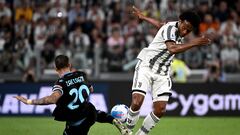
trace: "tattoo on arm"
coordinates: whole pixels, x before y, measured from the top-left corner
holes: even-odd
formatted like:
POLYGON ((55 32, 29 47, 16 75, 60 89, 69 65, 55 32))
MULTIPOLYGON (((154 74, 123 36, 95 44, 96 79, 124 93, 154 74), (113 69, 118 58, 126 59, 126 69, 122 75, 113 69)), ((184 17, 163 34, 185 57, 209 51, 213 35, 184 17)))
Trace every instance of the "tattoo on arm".
POLYGON ((62 95, 60 91, 56 91, 54 92, 49 96, 44 97, 39 99, 32 100, 32 104, 35 105, 44 105, 55 104, 61 96, 62 95))

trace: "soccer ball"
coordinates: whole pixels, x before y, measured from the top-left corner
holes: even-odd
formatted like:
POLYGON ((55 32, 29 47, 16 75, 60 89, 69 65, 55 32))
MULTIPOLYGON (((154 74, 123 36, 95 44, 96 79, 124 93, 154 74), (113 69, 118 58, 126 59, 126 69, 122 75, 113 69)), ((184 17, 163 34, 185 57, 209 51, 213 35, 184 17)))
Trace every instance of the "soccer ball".
POLYGON ((123 123, 125 123, 127 119, 128 107, 126 105, 122 104, 118 104, 114 106, 111 110, 111 114, 114 118, 118 119, 123 123))

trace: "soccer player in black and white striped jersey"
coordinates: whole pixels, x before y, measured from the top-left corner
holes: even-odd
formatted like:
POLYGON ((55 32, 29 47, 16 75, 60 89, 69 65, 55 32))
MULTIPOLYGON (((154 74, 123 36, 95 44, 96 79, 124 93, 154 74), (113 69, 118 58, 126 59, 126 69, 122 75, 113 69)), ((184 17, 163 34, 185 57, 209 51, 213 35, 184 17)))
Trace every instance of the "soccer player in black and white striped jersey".
POLYGON ((194 12, 188 11, 181 13, 178 21, 166 22, 160 22, 152 18, 147 17, 142 14, 140 10, 133 6, 133 13, 140 19, 147 21, 155 26, 159 29, 156 35, 153 40, 148 47, 142 49, 137 58, 139 59, 135 69, 132 88, 132 100, 131 105, 129 108, 127 123, 128 128, 132 130, 137 122, 139 118, 139 111, 142 104, 147 91, 150 87, 153 101, 153 110, 150 114, 146 116, 144 120, 141 128, 137 131, 136 135, 144 135, 148 134, 153 127, 159 122, 160 118, 164 115, 169 97, 171 96, 171 91, 170 91, 172 84, 170 77, 170 66, 173 58, 175 54, 183 52, 193 47, 206 45, 210 44, 211 40, 204 36, 198 37, 187 43, 182 42, 184 37, 192 31, 199 26, 200 20, 199 16, 194 12))

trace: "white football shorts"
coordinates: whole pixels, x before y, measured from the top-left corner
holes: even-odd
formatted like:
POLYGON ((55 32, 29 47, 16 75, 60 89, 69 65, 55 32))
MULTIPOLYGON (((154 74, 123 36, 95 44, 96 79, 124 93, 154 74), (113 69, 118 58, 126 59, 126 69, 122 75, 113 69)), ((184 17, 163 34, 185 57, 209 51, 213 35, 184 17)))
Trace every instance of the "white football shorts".
POLYGON ((171 90, 172 84, 171 80, 169 76, 163 76, 159 74, 153 72, 149 67, 145 66, 141 66, 141 60, 139 60, 135 68, 135 70, 132 87, 132 94, 134 93, 138 93, 144 95, 144 97, 149 89, 152 95, 153 101, 153 102, 158 101, 168 101, 168 100, 171 95, 171 90))

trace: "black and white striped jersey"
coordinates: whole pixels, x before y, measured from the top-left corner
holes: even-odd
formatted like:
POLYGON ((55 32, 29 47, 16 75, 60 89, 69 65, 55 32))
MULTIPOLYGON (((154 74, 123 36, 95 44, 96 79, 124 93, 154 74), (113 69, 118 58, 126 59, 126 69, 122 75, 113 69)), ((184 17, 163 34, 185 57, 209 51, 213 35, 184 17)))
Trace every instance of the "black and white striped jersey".
POLYGON ((170 71, 170 66, 174 55, 169 52, 165 43, 167 41, 171 41, 169 40, 176 42, 177 44, 182 43, 183 38, 179 36, 178 31, 178 21, 174 21, 176 22, 169 22, 161 27, 157 33, 153 40, 148 47, 142 49, 137 58, 142 60, 142 62, 141 66, 147 66, 154 72, 163 75, 169 75, 170 71))

